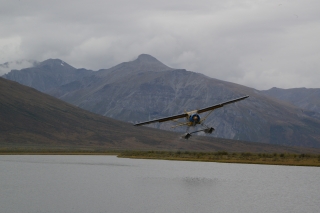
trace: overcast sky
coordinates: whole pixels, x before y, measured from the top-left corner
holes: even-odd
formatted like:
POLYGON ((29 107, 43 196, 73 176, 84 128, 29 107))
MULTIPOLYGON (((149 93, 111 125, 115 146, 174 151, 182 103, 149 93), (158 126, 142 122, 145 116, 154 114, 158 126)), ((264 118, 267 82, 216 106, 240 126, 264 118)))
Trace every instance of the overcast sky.
POLYGON ((127 0, 57 0, 53 1, 33 0, 0 0, 0 64, 7 62, 25 59, 41 61, 51 58, 59 58, 77 68, 85 68, 95 70, 112 67, 122 62, 134 60, 142 53, 150 54, 168 66, 202 73, 210 77, 241 84, 258 89, 268 89, 272 87, 289 88, 301 87, 314 88, 320 88, 320 0, 243 0, 239 1, 217 0, 127 0))

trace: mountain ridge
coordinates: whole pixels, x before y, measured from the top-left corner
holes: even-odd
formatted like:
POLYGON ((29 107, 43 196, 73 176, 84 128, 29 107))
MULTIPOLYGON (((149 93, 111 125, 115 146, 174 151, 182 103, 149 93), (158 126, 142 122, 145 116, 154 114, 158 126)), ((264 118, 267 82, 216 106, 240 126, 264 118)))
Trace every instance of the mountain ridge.
POLYGON ((218 138, 196 136, 191 140, 187 141, 178 137, 181 136, 177 133, 154 129, 145 127, 137 128, 128 123, 122 122, 86 111, 31 88, 12 81, 0 77, 0 150, 33 150, 37 151, 64 150, 69 151, 78 150, 96 150, 97 152, 107 150, 170 150, 201 151, 212 152, 216 151, 239 152, 282 153, 320 153, 320 149, 290 147, 230 140, 218 138))
POLYGON ((24 85, 32 87, 42 92, 45 92, 65 84, 76 80, 81 79, 86 76, 91 75, 92 71, 84 69, 77 69, 71 66, 63 61, 59 59, 49 59, 42 62, 36 64, 35 66, 18 70, 14 70, 2 76, 3 78, 10 79, 14 79, 14 81, 18 82, 24 85))
POLYGON ((315 112, 312 116, 320 118, 320 88, 298 88, 284 89, 273 87, 272 89, 260 91, 263 93, 280 100, 289 102, 296 106, 301 108, 302 109, 315 112))
MULTIPOLYGON (((81 76, 66 83, 53 87, 45 92, 67 102, 92 112, 120 120, 133 123, 180 113, 184 110, 192 110, 223 102, 240 96, 249 95, 248 99, 214 111, 207 120, 207 124, 215 128, 214 137, 224 138, 283 145, 320 147, 320 120, 310 115, 309 111, 303 110, 287 102, 282 101, 267 95, 260 91, 249 87, 208 77, 202 74, 181 69, 170 68, 151 57, 142 54, 136 60, 129 62, 124 62, 109 69, 101 70, 97 72, 91 72, 87 75, 81 76), (143 61, 150 61, 153 63, 147 63, 143 61), (149 65, 156 63, 154 67, 149 65)), ((153 127, 169 130, 172 125, 167 123, 149 125, 153 127)), ((178 131, 186 131, 182 127, 178 131)))

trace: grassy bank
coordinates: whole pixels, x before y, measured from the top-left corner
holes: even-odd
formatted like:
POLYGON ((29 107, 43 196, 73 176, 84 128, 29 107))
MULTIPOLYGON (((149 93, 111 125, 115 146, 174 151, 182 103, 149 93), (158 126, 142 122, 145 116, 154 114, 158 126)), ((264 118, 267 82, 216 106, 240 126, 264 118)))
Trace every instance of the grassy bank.
POLYGON ((216 152, 191 152, 187 151, 183 152, 179 151, 175 152, 161 151, 127 151, 119 153, 118 157, 130 158, 149 159, 179 160, 188 161, 220 162, 231 163, 259 164, 278 165, 306 166, 320 166, 320 155, 305 154, 275 153, 270 154, 266 153, 229 153, 224 151, 216 152))
POLYGON ((0 148, 0 154, 5 155, 82 155, 116 155, 123 158, 152 159, 174 160, 189 161, 217 162, 232 163, 257 164, 280 165, 307 166, 320 166, 320 154, 303 154, 281 153, 252 153, 248 152, 236 153, 230 153, 225 151, 211 152, 178 151, 126 151, 118 149, 107 149, 83 147, 77 147, 76 149, 73 147, 39 147, 27 146, 23 147, 18 147, 0 148))
POLYGON ((0 155, 117 155, 124 150, 120 151, 115 149, 91 148, 93 147, 82 147, 80 146, 76 148, 75 147, 63 146, 42 146, 44 147, 38 146, 18 146, 16 147, 12 146, 9 146, 5 147, 0 147, 0 155))

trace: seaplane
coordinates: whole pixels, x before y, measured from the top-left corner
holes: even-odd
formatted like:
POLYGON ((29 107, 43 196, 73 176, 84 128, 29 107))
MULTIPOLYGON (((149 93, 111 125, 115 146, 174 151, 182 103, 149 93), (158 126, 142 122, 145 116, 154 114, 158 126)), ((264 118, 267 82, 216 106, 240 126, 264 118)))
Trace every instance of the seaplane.
POLYGON ((248 95, 234 99, 218 104, 207 107, 200 109, 182 113, 182 114, 175 115, 161 118, 147 121, 134 124, 134 126, 138 126, 145 125, 158 122, 160 123, 163 122, 171 121, 176 122, 179 124, 171 127, 172 128, 174 128, 182 126, 187 126, 187 131, 182 137, 185 139, 189 139, 194 133, 203 132, 207 134, 211 134, 215 129, 204 124, 204 122, 208 117, 214 110, 225 106, 245 99, 249 97, 248 95), (196 125, 200 125, 204 128, 192 132, 188 132, 190 126, 191 127, 195 127, 196 125), (202 118, 198 115, 205 112, 209 112, 202 118), (181 122, 178 120, 182 118, 186 118, 184 122, 181 122))

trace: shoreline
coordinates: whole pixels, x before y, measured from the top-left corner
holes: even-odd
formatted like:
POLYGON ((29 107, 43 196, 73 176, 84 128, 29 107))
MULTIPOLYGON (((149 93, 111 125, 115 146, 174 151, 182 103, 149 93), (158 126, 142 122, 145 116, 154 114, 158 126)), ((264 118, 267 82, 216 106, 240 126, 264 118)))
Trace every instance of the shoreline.
POLYGON ((7 151, 1 150, 0 155, 113 155, 119 158, 142 159, 167 160, 182 161, 212 162, 225 163, 255 164, 273 165, 294 166, 305 166, 320 167, 320 155, 312 154, 303 154, 281 153, 229 153, 225 151, 211 152, 195 152, 187 151, 183 152, 179 151, 117 151, 90 151, 86 150, 76 151, 29 151, 7 151))
POLYGON ((253 164, 277 165, 296 166, 305 166, 320 167, 320 155, 305 154, 277 153, 267 154, 269 153, 229 153, 225 151, 213 152, 188 152, 190 151, 182 152, 178 151, 176 152, 154 151, 127 151, 119 154, 118 157, 140 159, 155 159, 170 160, 187 161, 210 162, 230 163, 253 164))

